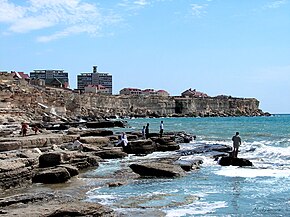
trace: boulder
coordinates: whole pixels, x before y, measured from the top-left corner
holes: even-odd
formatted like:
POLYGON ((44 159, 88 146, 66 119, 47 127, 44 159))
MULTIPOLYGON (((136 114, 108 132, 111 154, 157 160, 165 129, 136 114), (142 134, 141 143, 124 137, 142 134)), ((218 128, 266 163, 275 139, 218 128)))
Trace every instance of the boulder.
POLYGON ((141 176, 145 176, 162 177, 178 177, 183 176, 185 175, 184 171, 180 166, 176 165, 168 164, 164 163, 148 162, 150 163, 135 164, 131 164, 130 167, 133 171, 141 176))
POLYGON ((42 170, 38 171, 32 178, 32 182, 35 183, 53 184, 56 183, 63 183, 67 181, 71 178, 70 174, 66 168, 62 167, 57 167, 57 168, 42 170))
POLYGON ((58 152, 49 152, 51 153, 46 153, 42 154, 39 158, 39 167, 43 168, 56 166, 60 164, 61 164, 62 160, 62 153, 58 152))
POLYGON ((145 140, 142 140, 130 141, 126 147, 124 149, 125 152, 129 154, 148 154, 152 153, 157 150, 156 144, 151 140, 149 139, 145 140))
POLYGON ((231 166, 229 165, 236 166, 241 166, 239 167, 246 166, 253 166, 252 162, 246 159, 241 158, 225 157, 221 157, 218 162, 220 164, 218 165, 225 166, 231 166))
POLYGON ((79 152, 75 151, 77 152, 69 152, 64 154, 63 157, 63 163, 72 165, 79 169, 79 170, 84 169, 91 167, 96 167, 100 164, 97 163, 102 160, 101 158, 97 156, 93 156, 93 155, 89 153, 79 152))
POLYGON ((180 146, 174 141, 173 141, 171 137, 166 137, 162 138, 154 138, 156 139, 150 138, 156 143, 157 147, 157 151, 170 151, 179 150, 180 148, 180 146))
POLYGON ((69 173, 71 177, 75 176, 79 174, 79 172, 78 168, 68 164, 63 164, 58 167, 62 167, 66 169, 67 169, 67 170, 69 173))

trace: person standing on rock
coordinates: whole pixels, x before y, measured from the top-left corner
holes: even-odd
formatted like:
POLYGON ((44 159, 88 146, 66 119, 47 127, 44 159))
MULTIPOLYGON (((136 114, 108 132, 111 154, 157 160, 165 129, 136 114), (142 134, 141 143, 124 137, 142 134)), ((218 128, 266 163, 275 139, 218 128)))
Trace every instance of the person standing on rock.
POLYGON ((24 121, 21 126, 21 130, 22 136, 26 136, 27 134, 28 126, 24 121))
POLYGON ((241 145, 241 139, 239 135, 239 132, 235 132, 237 133, 232 137, 233 145, 233 150, 232 154, 234 155, 231 155, 235 158, 237 158, 239 146, 241 145))
POLYGON ((145 128, 145 136, 147 140, 149 137, 149 124, 148 122, 145 128))
POLYGON ((162 138, 163 133, 164 129, 164 125, 162 120, 161 122, 160 125, 160 138, 162 138))
POLYGON ((142 134, 142 139, 146 139, 145 132, 145 127, 144 125, 141 132, 142 134))

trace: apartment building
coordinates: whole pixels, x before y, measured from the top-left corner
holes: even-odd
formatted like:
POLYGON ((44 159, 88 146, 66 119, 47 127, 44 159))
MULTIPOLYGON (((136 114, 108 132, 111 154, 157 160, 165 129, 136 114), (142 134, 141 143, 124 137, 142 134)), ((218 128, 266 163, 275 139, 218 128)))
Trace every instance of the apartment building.
POLYGON ((56 80, 57 80, 62 83, 61 84, 62 87, 69 87, 69 83, 68 72, 66 72, 63 70, 35 70, 31 72, 30 73, 30 78, 33 79, 40 79, 44 80, 46 85, 48 85, 56 80))
POLYGON ((109 90, 109 94, 112 94, 112 75, 108 73, 102 72, 98 72, 97 67, 98 66, 93 66, 93 72, 91 73, 84 72, 77 76, 77 88, 80 90, 85 90, 85 87, 91 85, 101 85, 105 87, 109 90))

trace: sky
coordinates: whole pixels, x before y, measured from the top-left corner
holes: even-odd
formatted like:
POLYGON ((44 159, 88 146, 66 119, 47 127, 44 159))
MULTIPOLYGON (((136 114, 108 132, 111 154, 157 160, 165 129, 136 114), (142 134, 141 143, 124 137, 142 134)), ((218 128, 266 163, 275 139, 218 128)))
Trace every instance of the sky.
POLYGON ((21 71, 28 73, 36 69, 62 69, 69 73, 70 85, 72 89, 77 87, 76 81, 77 75, 83 72, 91 72, 94 65, 98 65, 98 71, 111 73, 113 77, 113 93, 118 94, 121 89, 127 87, 144 89, 151 88, 158 90, 162 89, 167 91, 172 95, 179 95, 184 91, 190 88, 206 93, 211 96, 228 95, 235 97, 255 98, 260 101, 260 107, 263 111, 277 114, 290 113, 290 0, 44 0, 0 0, 0 71, 21 71))

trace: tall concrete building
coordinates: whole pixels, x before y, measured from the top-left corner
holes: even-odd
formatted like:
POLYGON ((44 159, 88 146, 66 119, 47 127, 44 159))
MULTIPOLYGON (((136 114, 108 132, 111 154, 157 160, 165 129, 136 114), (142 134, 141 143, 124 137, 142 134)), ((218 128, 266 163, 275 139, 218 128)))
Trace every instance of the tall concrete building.
POLYGON ((81 74, 77 76, 77 88, 81 90, 84 90, 86 86, 91 85, 101 85, 109 89, 109 94, 112 94, 112 75, 108 73, 102 72, 98 72, 97 67, 98 66, 93 66, 93 72, 91 73, 81 73, 81 74))
POLYGON ((56 79, 62 83, 63 87, 67 87, 69 86, 69 82, 68 73, 63 70, 35 70, 31 72, 30 73, 30 78, 33 79, 41 79, 45 80, 45 83, 48 84, 54 80, 55 79, 56 79))

